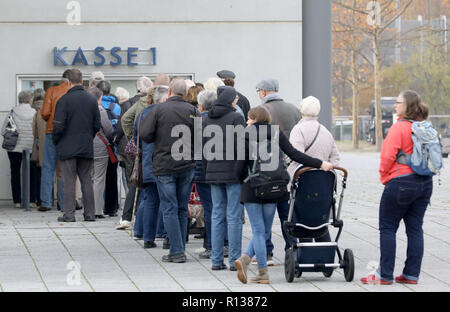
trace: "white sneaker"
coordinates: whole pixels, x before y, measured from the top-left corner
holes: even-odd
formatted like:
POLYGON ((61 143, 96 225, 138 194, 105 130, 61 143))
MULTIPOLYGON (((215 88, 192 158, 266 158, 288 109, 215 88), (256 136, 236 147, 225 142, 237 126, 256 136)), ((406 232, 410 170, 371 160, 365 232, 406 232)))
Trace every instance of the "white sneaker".
POLYGON ((19 203, 15 203, 14 206, 14 208, 21 208, 21 204, 19 203))
POLYGON ((30 204, 30 208, 37 208, 37 204, 33 202, 31 203, 30 204))
POLYGON ((197 249, 196 248, 195 253, 198 254, 202 253, 206 251, 206 249, 202 247, 202 248, 197 249))
POLYGON ((131 222, 126 220, 122 221, 121 221, 119 225, 115 228, 118 230, 123 230, 127 229, 131 226, 131 222))
MULTIPOLYGON (((267 262, 267 266, 273 266, 275 265, 274 263, 274 259, 273 261, 272 257, 268 256, 267 259, 266 264, 267 262)), ((251 262, 252 265, 257 265, 258 263, 256 257, 254 257, 251 262)))

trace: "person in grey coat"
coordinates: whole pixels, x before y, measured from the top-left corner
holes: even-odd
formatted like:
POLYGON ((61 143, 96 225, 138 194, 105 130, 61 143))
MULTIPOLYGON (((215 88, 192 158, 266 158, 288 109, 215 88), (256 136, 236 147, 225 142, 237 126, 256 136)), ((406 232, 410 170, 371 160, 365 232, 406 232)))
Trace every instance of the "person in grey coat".
POLYGON ((92 174, 93 186, 94 191, 95 213, 95 218, 104 218, 103 210, 104 204, 104 198, 103 196, 105 188, 106 170, 107 170, 109 154, 107 145, 113 134, 113 127, 108 117, 107 111, 103 107, 101 104, 102 95, 102 91, 95 87, 91 87, 86 91, 91 94, 97 99, 99 108, 101 127, 93 141, 94 157, 94 162, 92 174))
MULTIPOLYGON (((32 124, 34 116, 36 112, 31 106, 33 98, 33 93, 28 90, 25 91, 21 91, 18 96, 19 104, 18 106, 14 107, 10 113, 14 121, 18 133, 18 137, 16 145, 14 149, 8 152, 8 156, 11 168, 11 186, 14 204, 16 208, 20 208, 21 198, 21 182, 20 175, 22 159, 22 151, 27 150, 31 151, 33 146, 34 140, 32 129, 32 124)), ((8 117, 6 117, 2 128, 2 136, 5 132, 5 130, 8 123, 8 117)))

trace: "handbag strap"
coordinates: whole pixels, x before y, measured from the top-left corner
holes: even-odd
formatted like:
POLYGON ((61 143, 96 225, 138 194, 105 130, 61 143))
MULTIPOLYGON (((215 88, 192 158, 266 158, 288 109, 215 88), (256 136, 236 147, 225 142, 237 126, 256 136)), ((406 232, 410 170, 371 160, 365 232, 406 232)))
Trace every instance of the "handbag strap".
POLYGON ((140 144, 140 128, 141 122, 143 118, 143 115, 141 111, 139 121, 138 120, 137 134, 137 140, 136 151, 136 155, 139 156, 140 150, 139 152, 140 144))
POLYGON ((321 127, 320 123, 319 126, 315 136, 313 140, 305 150, 304 152, 306 153, 312 146, 315 142, 319 134, 321 127))
POLYGON ((107 148, 110 159, 112 163, 116 163, 117 162, 117 158, 112 150, 112 149, 103 136, 99 133, 97 133, 97 137, 104 143, 107 148))

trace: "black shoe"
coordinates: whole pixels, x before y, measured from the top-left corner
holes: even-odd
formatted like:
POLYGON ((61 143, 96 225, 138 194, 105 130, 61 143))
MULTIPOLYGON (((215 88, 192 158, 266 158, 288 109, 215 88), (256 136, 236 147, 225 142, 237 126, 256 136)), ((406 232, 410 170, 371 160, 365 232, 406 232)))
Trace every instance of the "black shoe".
POLYGON ((215 266, 213 265, 211 269, 214 270, 226 270, 227 268, 227 267, 223 262, 221 265, 215 266))
POLYGON ((162 257, 162 261, 165 262, 182 263, 186 262, 186 258, 185 254, 178 254, 176 255, 165 255, 162 257))
POLYGON ((233 266, 231 266, 229 270, 232 271, 237 271, 237 269, 233 266))
POLYGON ((57 220, 59 222, 76 222, 76 221, 75 217, 69 218, 68 218, 64 216, 60 216, 62 217, 58 217, 57 220))
POLYGON ((168 237, 167 236, 164 240, 163 245, 163 249, 170 249, 170 242, 168 237))
POLYGON ((146 249, 150 248, 154 248, 158 246, 152 241, 144 241, 144 248, 146 249))
POLYGON ((95 215, 95 218, 100 219, 102 219, 106 217, 103 215, 95 215))
POLYGON ((115 217, 119 215, 115 212, 113 213, 111 213, 107 214, 111 217, 115 217))
POLYGON ((52 208, 42 206, 41 205, 38 209, 38 211, 44 212, 52 210, 50 209, 52 208))
POLYGON ((59 202, 57 202, 57 210, 60 211, 61 211, 61 208, 59 202))
POLYGON ((96 217, 86 217, 85 215, 84 220, 84 221, 89 222, 95 222, 96 217))
POLYGON ((84 208, 82 206, 77 203, 79 202, 76 202, 75 209, 77 210, 81 210, 84 208))

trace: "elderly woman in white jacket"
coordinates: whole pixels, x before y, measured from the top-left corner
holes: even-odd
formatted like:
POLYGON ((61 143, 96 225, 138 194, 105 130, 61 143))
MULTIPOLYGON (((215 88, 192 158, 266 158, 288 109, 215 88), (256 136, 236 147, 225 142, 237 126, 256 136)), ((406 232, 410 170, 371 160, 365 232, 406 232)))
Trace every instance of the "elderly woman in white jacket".
MULTIPOLYGON (((14 149, 8 152, 8 157, 10 161, 11 173, 11 186, 14 204, 15 208, 20 208, 21 198, 21 180, 20 176, 22 159, 22 151, 27 150, 31 151, 33 146, 34 140, 32 129, 33 120, 36 110, 31 107, 33 97, 33 93, 28 90, 25 91, 21 91, 18 96, 19 104, 12 109, 11 115, 17 128, 18 136, 17 142, 14 149)), ((8 123, 8 117, 6 117, 2 129, 2 134, 3 134, 8 123)))
MULTIPOLYGON (((340 159, 339 153, 332 134, 322 125, 318 121, 318 117, 320 110, 320 102, 317 98, 310 96, 302 100, 300 108, 302 119, 295 125, 290 134, 290 144, 298 150, 312 157, 327 161, 333 164, 333 166, 338 166, 340 159)), ((293 161, 288 167, 288 171, 291 177, 294 175, 295 171, 299 164, 293 161)))

